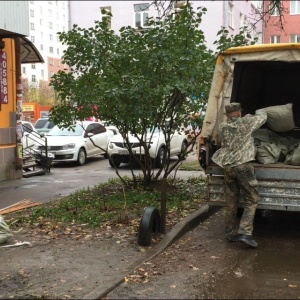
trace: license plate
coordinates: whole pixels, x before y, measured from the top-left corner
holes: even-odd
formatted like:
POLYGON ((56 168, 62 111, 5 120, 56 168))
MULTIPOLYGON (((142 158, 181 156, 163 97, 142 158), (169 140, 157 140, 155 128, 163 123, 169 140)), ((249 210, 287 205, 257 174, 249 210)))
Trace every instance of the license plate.
MULTIPOLYGON (((122 155, 129 155, 129 151, 127 150, 119 150, 118 153, 122 155)), ((132 150, 132 153, 134 154, 137 152, 134 150, 132 150)))

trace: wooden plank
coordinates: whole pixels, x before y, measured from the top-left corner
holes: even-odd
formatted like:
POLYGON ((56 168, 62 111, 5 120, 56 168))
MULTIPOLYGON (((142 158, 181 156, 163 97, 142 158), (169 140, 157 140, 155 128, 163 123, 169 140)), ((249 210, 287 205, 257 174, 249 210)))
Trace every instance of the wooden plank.
POLYGON ((11 205, 4 208, 0 209, 0 214, 1 212, 1 211, 5 210, 9 208, 21 205, 32 203, 32 202, 34 202, 29 199, 25 199, 23 200, 22 200, 11 205))
POLYGON ((21 210, 32 207, 40 205, 42 203, 35 202, 34 203, 26 204, 28 205, 20 206, 12 207, 2 211, 1 212, 2 215, 13 212, 21 210))

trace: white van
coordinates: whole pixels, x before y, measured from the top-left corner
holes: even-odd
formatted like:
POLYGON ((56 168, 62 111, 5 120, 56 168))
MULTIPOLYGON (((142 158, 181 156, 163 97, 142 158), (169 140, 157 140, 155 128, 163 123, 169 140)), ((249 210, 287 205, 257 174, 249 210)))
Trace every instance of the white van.
MULTIPOLYGON (((243 115, 254 114, 256 109, 292 103, 292 115, 294 119, 295 127, 288 132, 277 133, 282 137, 288 136, 300 141, 300 90, 299 86, 300 80, 300 43, 290 43, 288 44, 265 44, 230 48, 218 56, 212 82, 204 121, 199 140, 199 148, 203 152, 199 154, 199 160, 204 153, 205 168, 208 180, 208 197, 210 205, 225 206, 225 200, 223 186, 223 172, 221 168, 212 162, 211 158, 213 154, 221 145, 219 126, 226 119, 225 112, 225 106, 231 102, 240 102, 243 110, 243 115)), ((260 197, 258 208, 263 209, 286 210, 300 210, 300 164, 291 165, 282 160, 270 164, 254 163, 260 197)), ((239 205, 243 206, 242 198, 239 205)))

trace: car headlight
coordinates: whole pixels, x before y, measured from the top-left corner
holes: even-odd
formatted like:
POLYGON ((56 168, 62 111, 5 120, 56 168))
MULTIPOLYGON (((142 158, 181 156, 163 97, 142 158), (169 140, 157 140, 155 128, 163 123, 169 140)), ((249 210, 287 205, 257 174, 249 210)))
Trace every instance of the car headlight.
POLYGON ((67 144, 61 147, 63 148, 61 149, 65 150, 75 148, 75 143, 69 143, 71 144, 67 144))
POLYGON ((113 149, 114 147, 114 143, 110 142, 108 147, 109 149, 113 149))

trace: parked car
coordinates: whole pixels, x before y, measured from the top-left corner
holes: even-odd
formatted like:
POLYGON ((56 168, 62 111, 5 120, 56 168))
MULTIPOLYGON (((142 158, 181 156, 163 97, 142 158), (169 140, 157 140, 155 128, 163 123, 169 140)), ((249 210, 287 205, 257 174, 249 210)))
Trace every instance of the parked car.
MULTIPOLYGON (((128 147, 125 142, 123 138, 120 134, 115 134, 111 139, 108 146, 108 153, 110 166, 115 167, 119 167, 121 163, 129 163, 130 159, 128 147)), ((163 163, 164 148, 166 147, 166 143, 165 138, 163 132, 156 128, 153 133, 152 138, 151 137, 151 130, 148 130, 146 134, 146 141, 149 146, 149 153, 154 162, 157 167, 161 167, 163 163)), ((186 150, 188 145, 187 138, 183 131, 182 134, 177 131, 175 131, 171 138, 170 147, 170 156, 177 156, 179 157, 182 152, 186 150)), ((141 145, 137 137, 129 134, 129 139, 133 153, 137 155, 144 155, 144 149, 141 145)))
POLYGON ((43 117, 45 118, 40 118, 35 122, 34 126, 37 132, 41 134, 45 134, 49 132, 55 125, 48 117, 43 117))
POLYGON ((35 142, 39 135, 37 131, 34 127, 33 124, 27 121, 22 121, 22 129, 23 133, 22 140, 22 145, 23 149, 29 148, 35 145, 35 142))
MULTIPOLYGON (((47 139, 47 145, 48 153, 52 153, 54 156, 53 162, 68 162, 75 161, 79 165, 83 165, 88 157, 99 155, 106 155, 109 141, 114 134, 115 133, 98 122, 88 121, 79 121, 74 124, 74 127, 69 129, 65 128, 59 128, 56 124, 45 136, 47 139)), ((37 146, 37 150, 44 150, 42 146, 37 146)))

